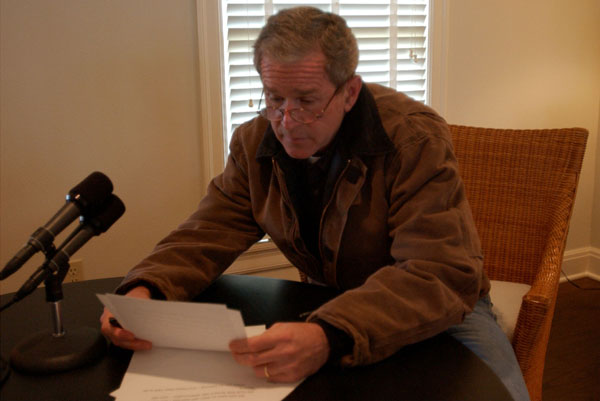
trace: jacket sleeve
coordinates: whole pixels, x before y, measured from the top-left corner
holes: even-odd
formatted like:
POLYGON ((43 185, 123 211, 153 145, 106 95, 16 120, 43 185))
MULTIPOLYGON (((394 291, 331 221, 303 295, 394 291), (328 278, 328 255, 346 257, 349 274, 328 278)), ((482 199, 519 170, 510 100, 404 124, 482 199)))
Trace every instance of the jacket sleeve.
POLYGON ((483 271, 480 244, 453 152, 447 127, 443 120, 425 116, 413 120, 405 128, 410 132, 409 139, 396 146, 396 151, 386 169, 389 185, 388 231, 391 242, 390 252, 392 264, 379 268, 360 286, 347 291, 324 305, 310 316, 309 320, 321 319, 350 335, 354 341, 352 353, 344 356, 341 361, 343 365, 369 364, 390 356, 404 346, 433 336, 462 321, 490 286, 483 271))
POLYGON ((239 132, 235 133, 230 146, 230 153, 223 173, 213 179, 208 186, 207 194, 201 201, 197 209, 189 218, 157 244, 152 253, 131 270, 117 289, 117 293, 124 293, 137 285, 143 284, 157 290, 170 300, 191 300, 215 279, 244 251, 265 235, 252 216, 246 171, 247 165, 247 157, 242 146, 239 132))

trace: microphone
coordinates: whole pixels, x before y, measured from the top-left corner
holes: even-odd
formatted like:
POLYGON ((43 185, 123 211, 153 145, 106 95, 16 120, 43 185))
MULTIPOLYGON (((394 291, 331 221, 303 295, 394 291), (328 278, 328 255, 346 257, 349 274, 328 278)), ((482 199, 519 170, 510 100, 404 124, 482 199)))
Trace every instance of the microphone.
POLYGON ((92 212, 94 213, 91 217, 82 216, 80 225, 76 229, 59 248, 52 259, 48 260, 41 266, 34 273, 23 285, 14 296, 12 302, 17 302, 35 290, 46 278, 52 274, 61 274, 61 282, 68 270, 70 257, 94 236, 99 235, 107 230, 122 216, 125 211, 125 207, 122 201, 112 193, 103 205, 92 212))
POLYGON ((66 197, 67 202, 45 225, 39 228, 32 234, 27 243, 6 265, 0 273, 0 280, 3 280, 15 272, 37 252, 41 251, 48 256, 50 252, 54 250, 53 242, 55 237, 81 214, 86 214, 92 209, 97 207, 103 203, 112 192, 113 186, 109 178, 101 172, 93 172, 87 177, 69 191, 66 197))
POLYGON ((101 207, 94 211, 94 215, 87 217, 82 215, 79 230, 65 246, 61 246, 50 261, 49 266, 51 270, 60 272, 63 269, 68 269, 70 257, 94 236, 99 235, 107 231, 125 212, 125 205, 116 195, 111 194, 106 201, 101 207))

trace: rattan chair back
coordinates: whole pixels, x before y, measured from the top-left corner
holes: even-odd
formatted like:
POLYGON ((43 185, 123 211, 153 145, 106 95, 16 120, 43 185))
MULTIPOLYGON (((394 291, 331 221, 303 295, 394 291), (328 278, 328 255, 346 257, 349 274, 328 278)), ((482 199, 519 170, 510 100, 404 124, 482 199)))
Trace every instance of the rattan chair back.
POLYGON ((545 357, 557 292, 564 249, 587 138, 587 131, 580 128, 562 129, 526 130, 492 129, 450 125, 455 152, 484 252, 484 267, 490 279, 523 283, 533 286, 523 299, 513 338, 513 346, 526 381, 532 400, 540 400, 545 357))

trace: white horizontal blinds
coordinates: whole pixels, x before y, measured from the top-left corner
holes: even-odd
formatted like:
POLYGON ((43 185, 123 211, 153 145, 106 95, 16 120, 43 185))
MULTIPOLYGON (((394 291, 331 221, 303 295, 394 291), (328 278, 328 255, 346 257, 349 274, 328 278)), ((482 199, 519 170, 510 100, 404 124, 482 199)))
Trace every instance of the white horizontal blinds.
POLYGON ((393 58, 392 46, 390 36, 392 32, 390 10, 390 1, 383 0, 361 1, 341 0, 339 4, 339 14, 344 18, 356 37, 359 49, 359 63, 356 72, 367 82, 375 82, 390 87, 392 82, 390 71, 394 70, 390 62, 393 58))
POLYGON ((263 0, 223 0, 224 11, 223 15, 225 19, 223 26, 224 42, 224 67, 227 143, 229 143, 232 133, 238 125, 255 117, 262 88, 261 82, 253 64, 253 55, 252 46, 266 20, 265 6, 263 0))
POLYGON ((426 101, 427 97, 427 31, 428 13, 428 0, 313 0, 309 1, 277 0, 222 0, 223 4, 225 56, 225 82, 227 117, 227 137, 228 143, 234 129, 240 124, 255 116, 262 87, 258 76, 252 64, 252 45, 268 16, 285 8, 297 6, 313 6, 326 11, 338 13, 346 20, 358 41, 360 56, 357 72, 367 82, 374 82, 397 89, 420 101, 426 101))
POLYGON ((357 71, 366 82, 374 82, 397 89, 420 101, 426 101, 427 77, 426 71, 427 39, 427 0, 373 0, 369 2, 354 0, 339 0, 339 14, 345 18, 357 39, 360 53, 360 59, 357 71))
POLYGON ((396 43, 394 47, 396 67, 395 82, 393 86, 397 89, 416 99, 424 102, 428 100, 427 86, 428 50, 428 0, 397 0, 395 16, 397 21, 395 25, 397 32, 394 36, 396 43))

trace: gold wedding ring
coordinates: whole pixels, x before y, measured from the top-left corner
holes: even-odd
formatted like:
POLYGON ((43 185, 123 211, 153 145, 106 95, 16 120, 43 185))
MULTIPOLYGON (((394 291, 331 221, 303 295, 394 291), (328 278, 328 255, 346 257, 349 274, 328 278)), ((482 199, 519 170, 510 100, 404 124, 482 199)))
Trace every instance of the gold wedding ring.
POLYGON ((269 379, 270 377, 268 370, 267 365, 264 365, 264 373, 266 378, 269 379))

